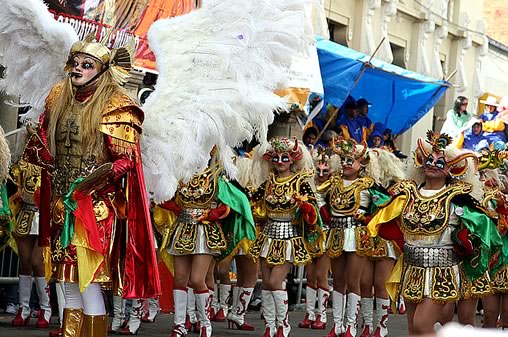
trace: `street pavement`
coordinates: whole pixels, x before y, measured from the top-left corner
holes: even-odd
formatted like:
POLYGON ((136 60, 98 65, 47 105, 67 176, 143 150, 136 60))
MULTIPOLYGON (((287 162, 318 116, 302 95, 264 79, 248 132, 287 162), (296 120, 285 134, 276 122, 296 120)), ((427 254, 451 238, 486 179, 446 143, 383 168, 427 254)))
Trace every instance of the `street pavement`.
MULTIPOLYGON (((261 337, 264 332, 264 323, 260 316, 258 311, 252 311, 247 314, 247 321, 256 327, 256 331, 251 332, 245 331, 233 330, 227 329, 227 322, 213 322, 213 333, 215 337, 261 337)), ((14 316, 0 313, 0 337, 48 336, 49 329, 35 329, 35 323, 36 319, 32 319, 29 326, 21 328, 13 328, 10 323, 14 316)), ((156 337, 169 337, 173 319, 173 314, 160 314, 154 323, 143 323, 139 331, 138 336, 143 337, 155 336, 156 337)), ((301 311, 291 311, 289 315, 291 326, 292 324, 291 337, 323 337, 328 333, 332 326, 331 319, 331 310, 328 310, 328 316, 329 322, 326 330, 301 329, 297 327, 299 321, 303 319, 305 312, 301 311)), ((389 337, 397 337, 408 336, 406 317, 405 315, 391 315, 388 322, 389 337)), ((481 326, 481 316, 476 315, 477 326, 481 326)), ((198 337, 197 333, 190 333, 188 337, 198 337)), ((56 328, 56 324, 51 324, 51 329, 56 328)), ((54 322, 56 323, 56 317, 53 317, 54 322)))
MULTIPOLYGON (((264 325, 258 311, 254 311, 247 314, 247 321, 256 326, 256 331, 251 332, 235 330, 231 330, 227 328, 227 322, 213 322, 213 332, 215 337, 261 337, 264 331, 264 325)), ((11 327, 10 322, 14 316, 4 314, 0 314, 0 337, 7 337, 42 336, 48 336, 48 330, 35 329, 35 319, 32 319, 28 327, 18 328, 11 327)), ((160 314, 154 323, 142 323, 138 336, 153 336, 157 337, 162 336, 169 337, 171 327, 173 318, 173 314, 160 314)), ((299 321, 303 319, 305 313, 302 311, 292 311, 289 315, 290 321, 292 326, 291 337, 324 337, 332 327, 330 310, 328 316, 330 321, 327 326, 326 330, 301 329, 297 327, 299 321)), ((390 337, 407 336, 407 330, 406 317, 401 315, 391 316, 388 323, 390 337)), ((199 335, 190 333, 188 337, 196 337, 199 335)), ((56 324, 52 324, 51 328, 56 328, 56 324)), ((56 317, 52 318, 56 323, 56 317)))

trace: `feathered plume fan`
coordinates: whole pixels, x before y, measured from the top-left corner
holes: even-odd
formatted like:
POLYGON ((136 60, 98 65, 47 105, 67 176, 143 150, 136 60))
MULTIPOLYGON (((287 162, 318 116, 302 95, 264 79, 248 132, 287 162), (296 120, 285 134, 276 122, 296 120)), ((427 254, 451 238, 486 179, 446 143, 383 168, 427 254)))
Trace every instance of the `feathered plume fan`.
POLYGON ((265 145, 268 125, 273 121, 273 110, 286 108, 286 101, 274 94, 274 90, 284 87, 293 55, 306 50, 313 38, 310 27, 305 23, 304 4, 309 1, 287 0, 207 0, 201 9, 176 18, 160 20, 154 23, 148 33, 149 42, 156 56, 159 75, 157 87, 143 107, 145 111, 144 134, 141 140, 147 188, 156 202, 167 200, 173 196, 180 180, 187 181, 196 173, 206 168, 214 145, 218 146, 220 158, 229 174, 235 174, 231 148, 255 136, 265 145))
POLYGON ((53 86, 65 77, 64 67, 71 45, 78 40, 78 36, 70 25, 56 21, 44 3, 39 0, 2 0, 0 14, 0 55, 3 55, 1 63, 6 67, 4 79, 0 79, 0 89, 8 94, 20 97, 21 102, 33 108, 21 118, 25 119, 37 120, 44 107, 44 100, 53 86))

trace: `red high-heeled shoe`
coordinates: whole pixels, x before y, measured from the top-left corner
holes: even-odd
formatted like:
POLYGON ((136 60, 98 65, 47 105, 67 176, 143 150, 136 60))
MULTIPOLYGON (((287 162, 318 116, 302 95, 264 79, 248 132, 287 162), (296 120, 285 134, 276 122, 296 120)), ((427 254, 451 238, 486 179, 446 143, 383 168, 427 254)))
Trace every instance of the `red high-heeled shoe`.
POLYGON ((51 320, 51 316, 48 322, 46 319, 44 314, 45 312, 44 308, 39 310, 38 319, 35 324, 36 328, 48 328, 49 325, 51 320))
POLYGON ((309 319, 309 315, 307 312, 304 318, 300 323, 299 321, 298 327, 301 328, 311 328, 311 326, 314 321, 313 321, 309 319))
POLYGON ((237 322, 229 318, 228 319, 228 328, 231 329, 235 329, 245 331, 254 331, 255 329, 255 327, 254 326, 247 323, 246 321, 241 325, 237 322))
POLYGON ((222 308, 220 308, 214 316, 213 319, 213 321, 220 322, 224 322, 226 319, 226 315, 225 317, 224 312, 222 308))
POLYGON ((17 327, 19 327, 28 325, 31 317, 30 314, 29 314, 27 318, 23 319, 22 316, 22 308, 19 308, 17 313, 15 317, 11 322, 12 326, 17 327))
POLYGON ((313 329, 318 329, 322 330, 326 329, 326 322, 322 322, 321 320, 321 316, 319 314, 314 322, 312 322, 311 327, 313 329))
POLYGON ((340 336, 336 334, 335 329, 335 323, 334 325, 330 331, 325 337, 338 337, 340 336))

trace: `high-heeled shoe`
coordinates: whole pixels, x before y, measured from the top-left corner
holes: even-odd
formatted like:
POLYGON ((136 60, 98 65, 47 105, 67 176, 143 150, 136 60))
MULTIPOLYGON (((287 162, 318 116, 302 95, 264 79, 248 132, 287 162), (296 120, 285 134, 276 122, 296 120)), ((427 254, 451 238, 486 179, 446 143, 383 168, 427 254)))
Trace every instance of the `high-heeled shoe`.
POLYGON ((300 323, 299 321, 298 327, 301 328, 311 328, 311 326, 314 321, 309 319, 309 315, 307 312, 304 318, 300 323))
POLYGON ((239 323, 230 318, 228 318, 228 328, 231 329, 235 329, 245 331, 254 331, 255 329, 256 328, 252 325, 251 325, 244 321, 244 323, 240 325, 239 323))
POLYGON ((49 322, 45 317, 45 311, 44 309, 40 309, 38 315, 38 319, 35 324, 36 328, 48 328, 49 325, 51 320, 51 316, 49 316, 49 322))
POLYGON ((318 314, 315 321, 311 323, 311 328, 314 329, 322 330, 326 329, 326 322, 322 322, 320 314, 319 316, 318 314))
POLYGON ((19 308, 17 313, 15 317, 11 322, 12 326, 17 327, 26 326, 29 324, 31 316, 30 317, 30 313, 24 320, 22 317, 22 308, 19 308))
POLYGON ((224 322, 226 319, 226 315, 225 317, 224 311, 221 307, 214 316, 213 319, 213 321, 220 322, 224 322))
POLYGON ((339 337, 341 334, 338 335, 335 331, 335 324, 330 331, 325 337, 339 337))
POLYGON ((170 335, 170 337, 185 337, 186 335, 186 330, 185 326, 177 325, 175 326, 173 326, 172 331, 170 335))
POLYGON ((63 329, 59 327, 59 328, 53 330, 49 332, 49 337, 62 337, 63 335, 63 329))

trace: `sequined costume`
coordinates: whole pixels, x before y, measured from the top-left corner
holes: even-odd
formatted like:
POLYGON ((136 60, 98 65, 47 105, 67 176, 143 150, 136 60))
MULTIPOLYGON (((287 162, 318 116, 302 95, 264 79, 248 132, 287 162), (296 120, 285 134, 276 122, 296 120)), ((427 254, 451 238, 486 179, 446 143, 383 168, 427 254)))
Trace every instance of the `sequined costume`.
POLYGON ((274 266, 289 262, 299 265, 306 264, 311 261, 311 251, 309 247, 309 241, 313 241, 319 237, 318 229, 314 223, 306 223, 298 214, 298 204, 295 200, 295 195, 305 195, 313 206, 317 207, 313 190, 307 180, 313 176, 305 170, 285 178, 279 178, 273 172, 265 183, 261 185, 252 198, 255 208, 256 216, 264 218, 262 227, 248 253, 253 258, 265 258, 268 264, 274 266))
MULTIPOLYGON (((155 222, 163 236, 163 242, 161 246, 162 258, 168 266, 170 270, 174 271, 173 260, 176 256, 193 255, 213 255, 218 259, 235 254, 241 249, 246 249, 255 237, 255 228, 247 196, 224 177, 222 168, 218 165, 212 165, 201 173, 194 175, 188 183, 181 183, 173 199, 157 206, 154 211, 155 222)), ((178 336, 186 333, 187 289, 182 289, 178 284, 173 291, 175 298, 175 312, 172 336, 178 336)), ((202 333, 210 334, 212 329, 208 314, 210 307, 210 295, 207 290, 201 291, 194 289, 197 312, 202 333)))
MULTIPOLYGON (((206 254, 217 255, 226 249, 227 245, 224 234, 218 220, 204 223, 197 220, 207 210, 219 207, 217 198, 218 190, 218 179, 221 172, 220 167, 213 167, 206 170, 200 174, 195 175, 187 184, 182 184, 177 191, 174 202, 180 210, 174 223, 171 235, 171 242, 168 249, 171 255, 206 254)), ((229 210, 225 207, 221 216, 227 216, 229 210)))
POLYGON ((33 165, 22 160, 11 166, 11 175, 12 181, 17 185, 17 192, 11 198, 12 210, 12 234, 17 237, 23 238, 29 235, 39 235, 39 215, 36 203, 36 192, 39 192, 41 181, 41 171, 40 167, 33 165))
POLYGON ((359 255, 364 256, 370 255, 372 248, 372 241, 367 234, 366 229, 359 219, 360 213, 363 217, 370 205, 371 201, 370 194, 368 189, 374 187, 374 182, 372 178, 368 177, 362 177, 352 181, 343 179, 339 176, 335 175, 317 189, 326 194, 326 204, 329 208, 331 217, 330 220, 330 229, 326 246, 326 253, 329 257, 334 258, 339 256, 344 252, 355 252, 359 255))
POLYGON ((33 248, 33 244, 39 234, 39 196, 41 180, 41 168, 19 159, 11 168, 11 178, 7 183, 10 196, 9 201, 11 208, 11 233, 14 238, 16 250, 20 258, 18 291, 19 305, 18 313, 11 323, 15 327, 27 326, 31 313, 30 302, 33 282, 35 286, 40 308, 37 323, 34 325, 38 328, 47 328, 51 320, 52 310, 49 295, 49 286, 44 276, 44 266, 33 268, 33 259, 42 260, 43 251, 33 248), (27 264, 31 264, 30 272, 27 272, 27 264))
POLYGON ((23 155, 23 159, 41 167, 40 226, 39 245, 43 247, 51 246, 51 262, 48 258, 45 263, 52 266, 52 276, 65 283, 66 307, 64 311, 63 335, 95 334, 100 337, 107 333, 107 321, 100 291, 100 283, 106 283, 112 286, 115 292, 127 298, 150 298, 160 294, 160 287, 146 190, 144 182, 139 143, 144 116, 142 111, 120 86, 126 82, 131 65, 129 49, 119 48, 113 51, 104 45, 105 41, 96 41, 93 33, 81 41, 74 42, 65 69, 71 76, 54 86, 47 97, 44 111, 40 118, 40 124, 36 133, 31 134, 23 155), (84 63, 76 62, 81 57, 97 74, 82 85, 74 85, 74 79, 83 77, 84 63))
POLYGON ((448 135, 437 135, 429 131, 426 145, 420 138, 415 156, 416 168, 422 167, 433 151, 444 155, 450 168, 449 173, 453 178, 439 190, 428 190, 423 183, 418 183, 414 180, 404 180, 393 188, 393 198, 390 203, 380 210, 368 225, 370 234, 396 238, 399 227, 404 240, 403 257, 396 265, 390 279, 396 285, 387 287, 393 300, 397 298, 396 292, 398 285, 405 301, 417 303, 428 297, 438 303, 452 302, 461 298, 461 287, 467 281, 474 282, 484 276, 487 270, 490 256, 499 249, 499 239, 492 222, 476 199, 470 195, 477 193, 472 184, 468 182, 478 178, 473 166, 468 161, 474 154, 460 152, 451 154, 445 147, 450 143, 448 135), (467 170, 470 175, 461 180, 467 170), (393 220, 397 220, 400 225, 394 225, 393 220), (391 224, 383 228, 382 224, 391 224))
MULTIPOLYGON (((268 270, 263 275, 263 281, 267 282, 266 278, 275 270, 282 268, 288 268, 289 264, 298 265, 308 264, 312 261, 311 248, 323 235, 321 228, 322 223, 317 208, 316 199, 310 182, 314 175, 312 157, 307 149, 299 146, 299 141, 295 138, 275 137, 270 140, 270 146, 263 152, 259 147, 253 151, 252 165, 243 174, 239 174, 240 178, 244 176, 243 187, 250 183, 255 191, 251 196, 252 209, 254 217, 259 224, 259 228, 256 239, 252 244, 247 254, 255 261, 261 260, 268 270)), ((278 274, 270 287, 265 286, 262 292, 265 322, 265 329, 264 336, 289 336, 291 329, 288 317, 288 292, 281 286, 285 278, 278 274)))
MULTIPOLYGON (((67 282, 79 282, 82 290, 91 282, 110 282, 115 279, 115 286, 127 297, 141 297, 158 292, 158 281, 154 279, 156 275, 154 254, 148 248, 142 255, 154 264, 150 266, 136 261, 142 257, 134 254, 135 246, 146 246, 146 242, 153 247, 153 237, 141 228, 150 224, 148 206, 143 182, 138 141, 140 136, 143 113, 129 97, 118 92, 112 96, 109 104, 104 108, 100 131, 103 136, 104 147, 101 158, 83 152, 80 141, 82 129, 80 111, 85 106, 78 101, 65 113, 57 125, 56 136, 56 154, 53 158, 47 149, 46 132, 50 116, 46 114, 41 115, 41 132, 32 136, 25 151, 25 156, 43 167, 41 201, 41 209, 50 209, 51 213, 41 212, 41 237, 44 245, 51 237, 53 273, 56 279, 67 282), (77 179, 89 176, 103 164, 113 163, 111 171, 107 176, 98 177, 90 199, 85 196, 73 195, 77 179), (72 202, 71 197, 76 201, 81 213, 73 212, 78 220, 76 224, 66 223, 66 209, 64 203, 72 202), (92 264, 85 265, 79 271, 78 250, 98 252, 97 257, 92 264), (120 245, 115 245, 115 241, 127 236, 136 236, 135 240, 129 240, 125 250, 120 251, 120 245), (80 230, 88 232, 88 239, 80 242, 78 237, 72 237, 73 233, 81 234, 80 230), (147 268, 144 272, 137 271, 143 264, 147 268)), ((62 90, 62 84, 58 84, 51 92, 47 99, 46 111, 50 111, 53 103, 62 90)))

